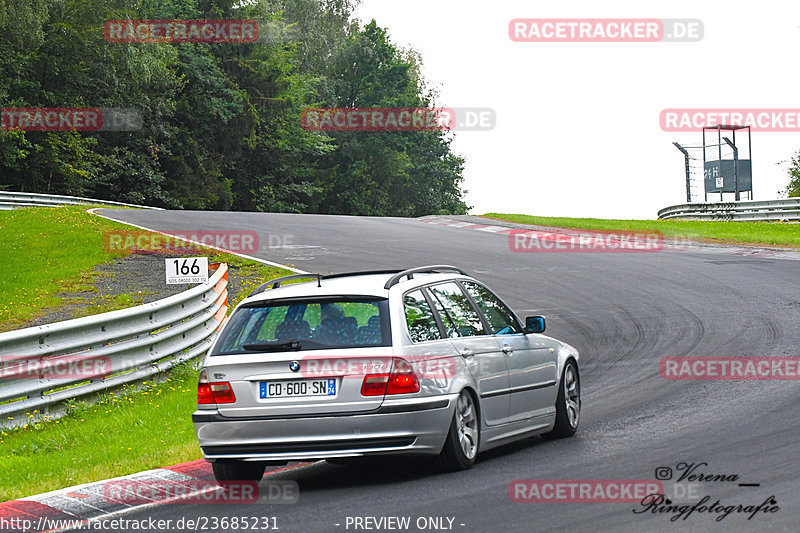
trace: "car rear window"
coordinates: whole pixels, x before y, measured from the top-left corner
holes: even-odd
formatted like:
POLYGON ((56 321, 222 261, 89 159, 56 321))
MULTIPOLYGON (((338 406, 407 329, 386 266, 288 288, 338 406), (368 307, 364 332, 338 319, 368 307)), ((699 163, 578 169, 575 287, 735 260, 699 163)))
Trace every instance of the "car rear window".
POLYGON ((390 346, 390 338, 387 301, 383 299, 362 299, 342 298, 273 303, 239 308, 231 318, 212 354, 219 355, 267 351, 283 351, 353 347, 390 346))

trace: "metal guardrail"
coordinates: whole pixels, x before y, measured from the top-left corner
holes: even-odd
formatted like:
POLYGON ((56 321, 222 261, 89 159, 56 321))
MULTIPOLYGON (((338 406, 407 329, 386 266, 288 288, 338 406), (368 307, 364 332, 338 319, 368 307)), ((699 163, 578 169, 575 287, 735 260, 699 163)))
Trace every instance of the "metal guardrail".
POLYGON ((689 203, 666 207, 658 212, 658 219, 669 219, 674 218, 704 220, 731 221, 800 221, 800 197, 762 201, 748 201, 709 203, 689 203))
POLYGON ((106 205, 110 207, 129 207, 161 210, 161 208, 94 199, 81 197, 18 192, 0 191, 0 210, 7 210, 25 207, 52 207, 66 205, 78 205, 97 204, 106 205))
POLYGON ((208 282, 167 298, 126 309, 13 331, 0 334, 0 426, 18 425, 36 410, 43 414, 48 408, 67 400, 137 381, 163 371, 206 352, 226 317, 228 292, 228 266, 224 263, 218 265, 208 282))

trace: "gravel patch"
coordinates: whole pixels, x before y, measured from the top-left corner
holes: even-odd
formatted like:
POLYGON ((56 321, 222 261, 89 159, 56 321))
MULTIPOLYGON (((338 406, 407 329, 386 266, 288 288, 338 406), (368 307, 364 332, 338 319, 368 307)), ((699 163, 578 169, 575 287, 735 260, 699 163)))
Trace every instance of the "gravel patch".
MULTIPOLYGON (((168 254, 132 254, 124 258, 117 259, 109 263, 98 265, 89 276, 87 282, 81 285, 86 289, 56 294, 64 300, 58 308, 44 311, 44 314, 23 324, 20 328, 38 326, 111 310, 109 307, 114 300, 128 294, 133 300, 127 307, 148 303, 165 298, 189 289, 196 285, 166 285, 165 280, 165 259, 180 256, 168 254)), ((251 282, 247 289, 251 290, 253 281, 260 281, 256 275, 243 276, 239 274, 241 269, 235 266, 229 266, 228 282, 229 302, 234 300, 246 283, 251 282)))

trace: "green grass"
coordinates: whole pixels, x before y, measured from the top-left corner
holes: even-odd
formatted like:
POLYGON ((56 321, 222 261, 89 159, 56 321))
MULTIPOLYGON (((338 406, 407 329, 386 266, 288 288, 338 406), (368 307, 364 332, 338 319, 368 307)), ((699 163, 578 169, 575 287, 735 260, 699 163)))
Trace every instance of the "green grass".
MULTIPOLYGON (((60 293, 79 292, 97 292, 91 283, 101 275, 93 270, 96 266, 129 254, 130 250, 108 252, 104 243, 105 232, 114 231, 131 232, 131 227, 86 213, 87 206, 70 206, 55 208, 29 208, 10 211, 0 211, 0 256, 4 272, 0 279, 0 331, 18 329, 26 322, 66 303, 74 303, 77 299, 63 298, 60 293)), ((279 268, 266 266, 231 254, 223 254, 211 249, 205 249, 210 261, 222 261, 240 268, 239 275, 268 279, 291 273, 279 268)), ((137 305, 142 300, 141 295, 120 295, 113 298, 103 298, 98 302, 87 302, 86 312, 79 312, 77 316, 100 313, 137 305)), ((232 307, 261 281, 257 279, 246 282, 247 292, 228 304, 232 307)), ((194 252, 186 255, 198 255, 203 252, 194 252)))
POLYGON ((637 232, 659 232, 666 238, 722 243, 763 245, 800 248, 800 224, 773 222, 728 222, 672 220, 634 220, 544 217, 514 214, 487 213, 483 217, 525 224, 580 229, 637 232))
POLYGON ((191 421, 191 414, 196 408, 197 371, 194 363, 187 363, 173 369, 166 380, 160 382, 150 381, 106 395, 100 402, 92 405, 77 402, 66 416, 52 421, 35 412, 29 413, 30 422, 26 426, 13 429, 0 429, 0 468, 5 479, 0 486, 0 501, 14 499, 78 484, 137 472, 201 458, 201 454, 191 421))
MULTIPOLYGON (((75 318, 109 312, 125 308, 133 307, 144 303, 145 292, 136 295, 124 294, 120 294, 112 296, 103 296, 98 298, 94 301, 86 304, 75 314, 75 318)), ((79 299, 73 299, 73 303, 79 303, 79 299)))
MULTIPOLYGON (((192 363, 174 369, 161 381, 120 388, 92 406, 78 400, 66 416, 55 419, 31 411, 27 426, 11 429, 0 429, 0 470, 6 479, 0 485, 0 500, 14 499, 77 484, 100 480, 200 458, 201 454, 191 421, 191 413, 196 409, 197 370, 192 363)), ((92 314, 131 306, 141 302, 141 297, 126 294, 82 300, 82 296, 58 297, 61 292, 98 292, 92 283, 101 275, 92 269, 98 265, 128 254, 124 252, 108 253, 103 245, 105 232, 115 230, 130 231, 130 227, 86 213, 86 206, 53 208, 31 208, 0 213, 0 256, 3 260, 4 274, 0 279, 0 329, 13 329, 24 322, 64 303, 86 304, 77 314, 92 314)), ((225 262, 238 269, 229 273, 229 279, 244 285, 236 298, 229 298, 229 311, 256 286, 269 279, 289 274, 286 270, 206 249, 210 262, 225 262)), ((190 255, 204 254, 196 251, 190 255)))
POLYGON ((0 280, 0 331, 16 329, 24 322, 40 315, 44 310, 58 306, 62 299, 56 294, 83 288, 93 267, 125 254, 108 252, 103 245, 103 235, 108 231, 124 229, 128 227, 84 212, 87 206, 52 208, 30 208, 7 211, 0 211, 0 254, 3 270, 0 280))

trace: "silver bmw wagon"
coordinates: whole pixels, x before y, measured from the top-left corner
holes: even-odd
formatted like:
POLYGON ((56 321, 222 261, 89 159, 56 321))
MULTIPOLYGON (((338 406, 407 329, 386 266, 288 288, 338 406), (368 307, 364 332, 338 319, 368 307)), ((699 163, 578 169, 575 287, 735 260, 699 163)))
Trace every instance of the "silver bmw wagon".
POLYGON ((453 266, 435 265, 399 271, 374 271, 327 275, 301 274, 272 280, 259 287, 237 306, 206 356, 199 376, 197 409, 192 418, 203 453, 220 481, 261 479, 267 464, 282 464, 289 461, 326 459, 334 462, 362 456, 386 454, 437 454, 444 468, 454 470, 471 468, 478 453, 534 434, 554 438, 572 436, 577 430, 581 407, 578 352, 569 345, 544 335, 545 317, 529 316, 523 324, 511 309, 485 285, 453 266), (311 281, 286 284, 303 278, 311 281))

